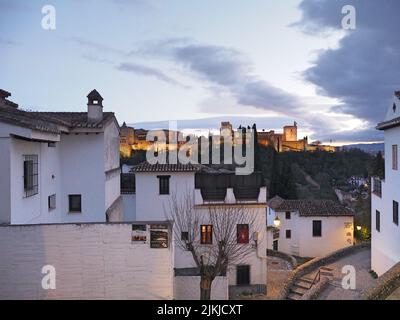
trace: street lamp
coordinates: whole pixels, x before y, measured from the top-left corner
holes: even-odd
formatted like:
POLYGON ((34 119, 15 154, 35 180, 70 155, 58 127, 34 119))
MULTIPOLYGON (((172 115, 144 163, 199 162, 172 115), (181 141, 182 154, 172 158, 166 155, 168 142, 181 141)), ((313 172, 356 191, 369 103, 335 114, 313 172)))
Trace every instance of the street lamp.
POLYGON ((275 227, 279 228, 278 227, 280 226, 281 222, 278 216, 277 215, 273 222, 275 227))

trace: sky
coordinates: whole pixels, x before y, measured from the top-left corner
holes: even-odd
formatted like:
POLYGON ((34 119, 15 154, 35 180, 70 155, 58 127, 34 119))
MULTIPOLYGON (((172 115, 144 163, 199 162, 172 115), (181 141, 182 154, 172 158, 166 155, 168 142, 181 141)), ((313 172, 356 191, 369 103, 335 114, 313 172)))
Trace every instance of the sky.
POLYGON ((373 128, 383 119, 395 91, 400 89, 399 77, 400 63, 400 39, 398 32, 400 0, 334 0, 241 0, 198 1, 172 0, 30 0, 0 0, 0 87, 12 93, 12 100, 25 109, 60 111, 86 111, 87 95, 94 87, 102 94, 105 111, 114 111, 119 121, 151 128, 165 125, 170 120, 178 120, 178 128, 216 129, 220 120, 230 120, 236 125, 257 123, 258 129, 281 129, 284 124, 298 123, 300 136, 307 135, 312 139, 336 144, 382 141, 381 133, 373 128), (356 10, 356 29, 347 31, 342 28, 342 6, 352 4, 356 10), (42 28, 42 7, 49 4, 56 9, 56 27, 53 31, 42 28))

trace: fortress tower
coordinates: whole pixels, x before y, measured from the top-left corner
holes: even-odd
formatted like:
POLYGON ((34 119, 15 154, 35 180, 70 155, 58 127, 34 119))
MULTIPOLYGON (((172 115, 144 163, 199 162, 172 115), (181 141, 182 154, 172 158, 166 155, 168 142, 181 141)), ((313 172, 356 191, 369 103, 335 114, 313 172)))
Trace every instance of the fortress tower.
POLYGON ((293 126, 284 126, 283 131, 283 141, 286 142, 293 142, 297 141, 297 124, 295 121, 293 126))

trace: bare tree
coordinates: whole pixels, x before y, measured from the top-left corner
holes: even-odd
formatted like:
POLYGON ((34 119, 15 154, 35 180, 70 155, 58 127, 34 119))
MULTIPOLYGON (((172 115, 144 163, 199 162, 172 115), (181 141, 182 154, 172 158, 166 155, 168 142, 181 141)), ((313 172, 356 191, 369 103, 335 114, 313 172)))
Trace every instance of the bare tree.
POLYGON ((198 269, 201 277, 200 286, 200 300, 210 300, 212 282, 218 276, 228 271, 229 267, 242 263, 248 255, 256 249, 251 240, 253 233, 258 231, 257 221, 254 213, 243 205, 233 204, 210 204, 199 207, 195 207, 194 202, 194 196, 190 191, 178 197, 172 193, 168 208, 164 208, 167 218, 174 221, 174 240, 177 247, 184 251, 189 251, 193 258, 194 263, 198 269), (212 225, 212 244, 202 244, 201 233, 201 228, 205 225, 212 225), (238 225, 248 225, 249 239, 249 243, 239 243, 237 231, 238 225))

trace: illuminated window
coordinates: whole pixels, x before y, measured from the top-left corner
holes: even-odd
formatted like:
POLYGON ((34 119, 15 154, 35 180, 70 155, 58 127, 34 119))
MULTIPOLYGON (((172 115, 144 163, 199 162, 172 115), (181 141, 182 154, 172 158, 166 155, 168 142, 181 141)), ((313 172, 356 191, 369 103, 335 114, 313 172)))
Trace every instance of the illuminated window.
POLYGON ((237 227, 237 243, 241 244, 245 244, 249 243, 249 225, 247 224, 238 224, 237 227))
POLYGON ((201 244, 212 244, 212 225, 201 225, 201 244))

